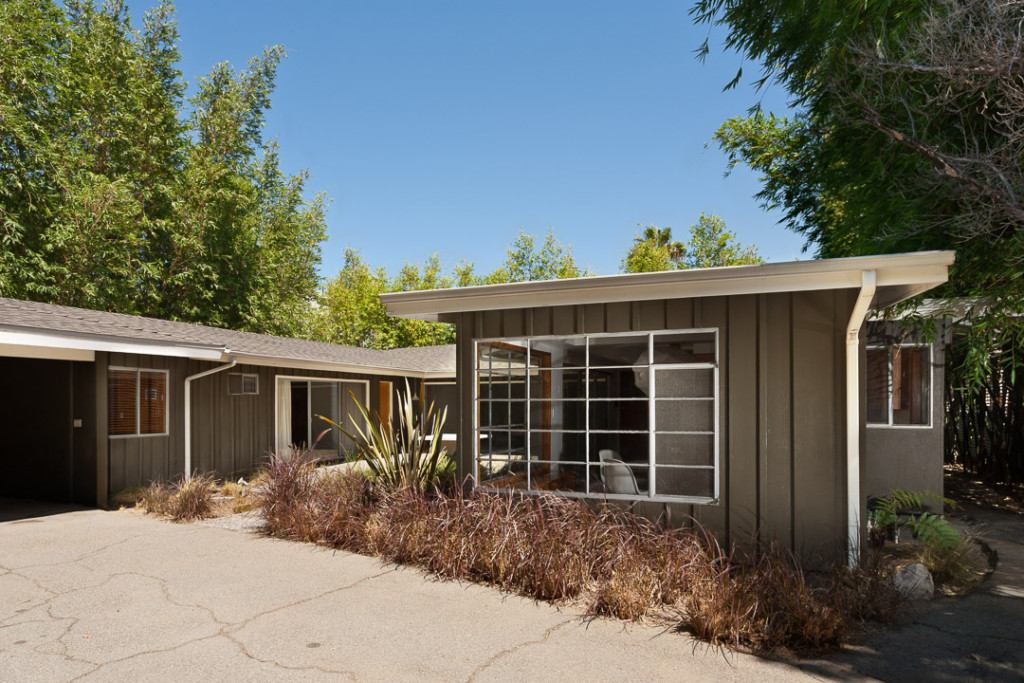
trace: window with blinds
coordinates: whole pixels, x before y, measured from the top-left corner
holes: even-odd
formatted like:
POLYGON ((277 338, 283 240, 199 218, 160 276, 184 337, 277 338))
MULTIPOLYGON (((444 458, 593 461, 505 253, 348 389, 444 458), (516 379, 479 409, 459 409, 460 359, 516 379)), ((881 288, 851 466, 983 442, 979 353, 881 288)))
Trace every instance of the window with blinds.
POLYGON ((167 433, 167 371, 115 368, 108 371, 108 435, 113 436, 127 436, 160 435, 167 433))

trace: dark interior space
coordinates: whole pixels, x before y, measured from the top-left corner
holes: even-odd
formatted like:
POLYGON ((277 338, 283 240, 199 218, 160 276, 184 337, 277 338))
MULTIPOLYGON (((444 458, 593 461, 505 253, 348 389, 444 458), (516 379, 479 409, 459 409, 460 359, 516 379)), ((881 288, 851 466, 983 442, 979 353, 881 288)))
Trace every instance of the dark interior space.
POLYGON ((92 364, 67 361, 14 358, 0 358, 0 428, 4 437, 0 441, 0 496, 58 502, 80 502, 90 504, 95 503, 95 448, 94 414, 84 407, 91 405, 92 364), (79 401, 81 415, 74 414, 73 403, 79 401), (82 427, 74 428, 76 418, 80 420, 82 427), (80 457, 75 461, 76 446, 80 457))

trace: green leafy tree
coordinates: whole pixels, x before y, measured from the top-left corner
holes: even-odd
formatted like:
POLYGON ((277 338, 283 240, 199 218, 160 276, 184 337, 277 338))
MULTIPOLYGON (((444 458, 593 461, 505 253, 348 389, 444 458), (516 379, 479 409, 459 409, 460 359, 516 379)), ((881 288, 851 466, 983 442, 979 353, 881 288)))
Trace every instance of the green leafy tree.
POLYGON ((200 83, 195 97, 185 103, 173 4, 164 1, 148 12, 140 30, 133 29, 125 2, 113 0, 98 7, 92 0, 66 0, 61 8, 49 0, 10 0, 0 5, 0 156, 0 295, 289 335, 298 331, 302 312, 316 290, 321 241, 325 234, 325 197, 304 198, 307 175, 286 176, 280 169, 276 147, 261 140, 261 130, 282 48, 270 48, 239 75, 224 63, 200 83))
POLYGON ((828 257, 952 248, 958 252, 948 285, 928 295, 974 299, 963 339, 948 357, 947 381, 957 413, 947 422, 947 456, 1000 476, 1024 478, 1018 445, 1024 438, 1024 406, 1020 400, 995 400, 1006 386, 1009 398, 1020 395, 1016 381, 1024 351, 1024 161, 1024 68, 1020 59, 1022 1, 952 0, 870 0, 860 3, 791 3, 780 0, 701 0, 694 8, 696 19, 725 27, 728 46, 765 65, 761 83, 774 82, 787 90, 799 112, 788 119, 758 112, 726 122, 715 136, 734 164, 744 163, 762 175, 761 201, 767 206, 782 208, 787 225, 805 235, 817 255, 828 257))
POLYGON ((734 164, 745 163, 763 176, 760 198, 765 205, 782 208, 787 225, 805 235, 818 256, 828 257, 953 248, 959 253, 944 295, 988 297, 985 315, 997 317, 1002 324, 976 328, 1002 331, 978 344, 999 349, 1005 332, 1022 339, 1017 313, 1024 309, 1024 286, 1019 265, 1024 256, 1024 73, 1019 56, 1022 1, 932 0, 925 2, 871 0, 861 3, 789 3, 781 1, 703 0, 695 6, 696 19, 721 25, 728 31, 727 45, 766 65, 761 78, 786 88, 800 112, 788 119, 759 112, 727 121, 715 136, 734 164))
POLYGON ((622 270, 629 273, 652 272, 688 268, 702 268, 763 263, 755 247, 742 245, 733 233, 727 230, 724 220, 718 216, 706 214, 702 212, 696 224, 690 227, 690 237, 687 243, 672 240, 671 228, 659 228, 655 226, 648 226, 643 233, 634 238, 634 242, 621 263, 622 270))
POLYGON ((634 273, 663 271, 677 268, 681 262, 685 251, 685 245, 677 241, 672 241, 671 227, 661 228, 651 225, 645 228, 641 234, 636 236, 633 244, 621 263, 621 269, 625 272, 634 273))
POLYGON ((569 247, 561 245, 551 232, 538 250, 534 236, 520 233, 509 248, 502 266, 487 275, 477 275, 473 263, 461 262, 446 276, 436 253, 421 265, 406 263, 394 277, 389 277, 383 268, 374 269, 367 265, 355 249, 346 249, 344 263, 338 275, 328 281, 317 304, 305 317, 303 335, 316 340, 369 348, 385 349, 449 344, 455 341, 455 327, 449 324, 389 317, 378 295, 390 292, 425 290, 502 283, 532 279, 554 279, 564 277, 577 277, 589 274, 576 266, 569 247))
POLYGON ((573 256, 571 247, 560 244, 551 230, 538 249, 536 237, 521 231, 506 252, 506 257, 501 267, 482 279, 482 284, 490 284, 575 278, 593 275, 589 270, 579 268, 573 256))
POLYGON ((717 215, 709 215, 702 212, 697 222, 690 229, 690 238, 685 247, 683 262, 685 268, 704 268, 739 265, 747 265, 763 263, 754 245, 744 246, 736 238, 734 234, 726 229, 725 221, 717 215))

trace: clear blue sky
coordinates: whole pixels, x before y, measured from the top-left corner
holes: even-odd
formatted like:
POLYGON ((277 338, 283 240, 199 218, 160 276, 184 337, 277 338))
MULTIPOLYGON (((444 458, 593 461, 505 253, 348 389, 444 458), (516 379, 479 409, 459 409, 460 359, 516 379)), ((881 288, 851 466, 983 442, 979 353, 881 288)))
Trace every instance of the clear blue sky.
MULTIPOLYGON (((177 0, 184 77, 191 82, 225 59, 239 69, 266 45, 285 44, 289 55, 281 67, 265 134, 279 141, 286 171, 310 170, 309 190, 326 192, 332 198, 322 271, 326 277, 337 272, 345 246, 359 248, 365 260, 393 272, 406 261, 421 262, 436 252, 447 269, 464 259, 476 263, 479 273, 497 268, 519 228, 538 236, 553 228, 561 242, 571 244, 578 262, 599 274, 614 273, 640 224, 670 225, 681 239, 702 211, 719 214, 744 243, 755 243, 768 261, 800 259, 803 239, 776 223, 779 215, 762 211, 752 197, 759 187, 753 174, 741 168, 725 179, 726 161, 715 145, 705 147, 718 125, 761 99, 766 110, 785 111, 785 93, 778 87, 761 96, 748 87, 759 69, 747 63, 741 89, 722 93, 741 61, 717 48, 703 66, 692 55, 708 31, 691 23, 685 1, 617 2, 485 1, 177 0)), ((130 0, 136 22, 151 2, 130 0)))

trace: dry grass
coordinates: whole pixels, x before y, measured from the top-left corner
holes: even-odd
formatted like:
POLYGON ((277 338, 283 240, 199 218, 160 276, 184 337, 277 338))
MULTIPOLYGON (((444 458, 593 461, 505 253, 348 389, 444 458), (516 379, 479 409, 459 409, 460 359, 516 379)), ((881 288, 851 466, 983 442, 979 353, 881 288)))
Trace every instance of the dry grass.
POLYGON ((963 595, 970 592, 979 584, 990 569, 988 559, 983 552, 976 536, 973 532, 967 531, 962 534, 958 543, 947 545, 930 544, 917 541, 886 547, 887 552, 898 569, 914 563, 921 563, 930 571, 938 591, 949 596, 963 595))
POLYGON ((196 475, 187 481, 171 484, 156 481, 141 491, 136 506, 146 512, 162 516, 178 522, 188 522, 211 517, 213 512, 214 479, 209 475, 196 475))
POLYGON ((782 648, 821 651, 839 646, 859 620, 890 618, 899 604, 891 580, 891 566, 879 562, 825 576, 813 587, 793 555, 773 544, 745 558, 724 550, 700 530, 665 529, 616 507, 590 507, 580 501, 550 496, 529 497, 513 494, 423 493, 412 489, 388 490, 357 472, 341 471, 318 477, 303 458, 272 459, 266 484, 258 496, 258 505, 272 535, 378 556, 388 561, 419 566, 443 578, 478 581, 529 597, 586 604, 589 613, 635 620, 674 609, 679 626, 710 642, 766 651, 782 648))

